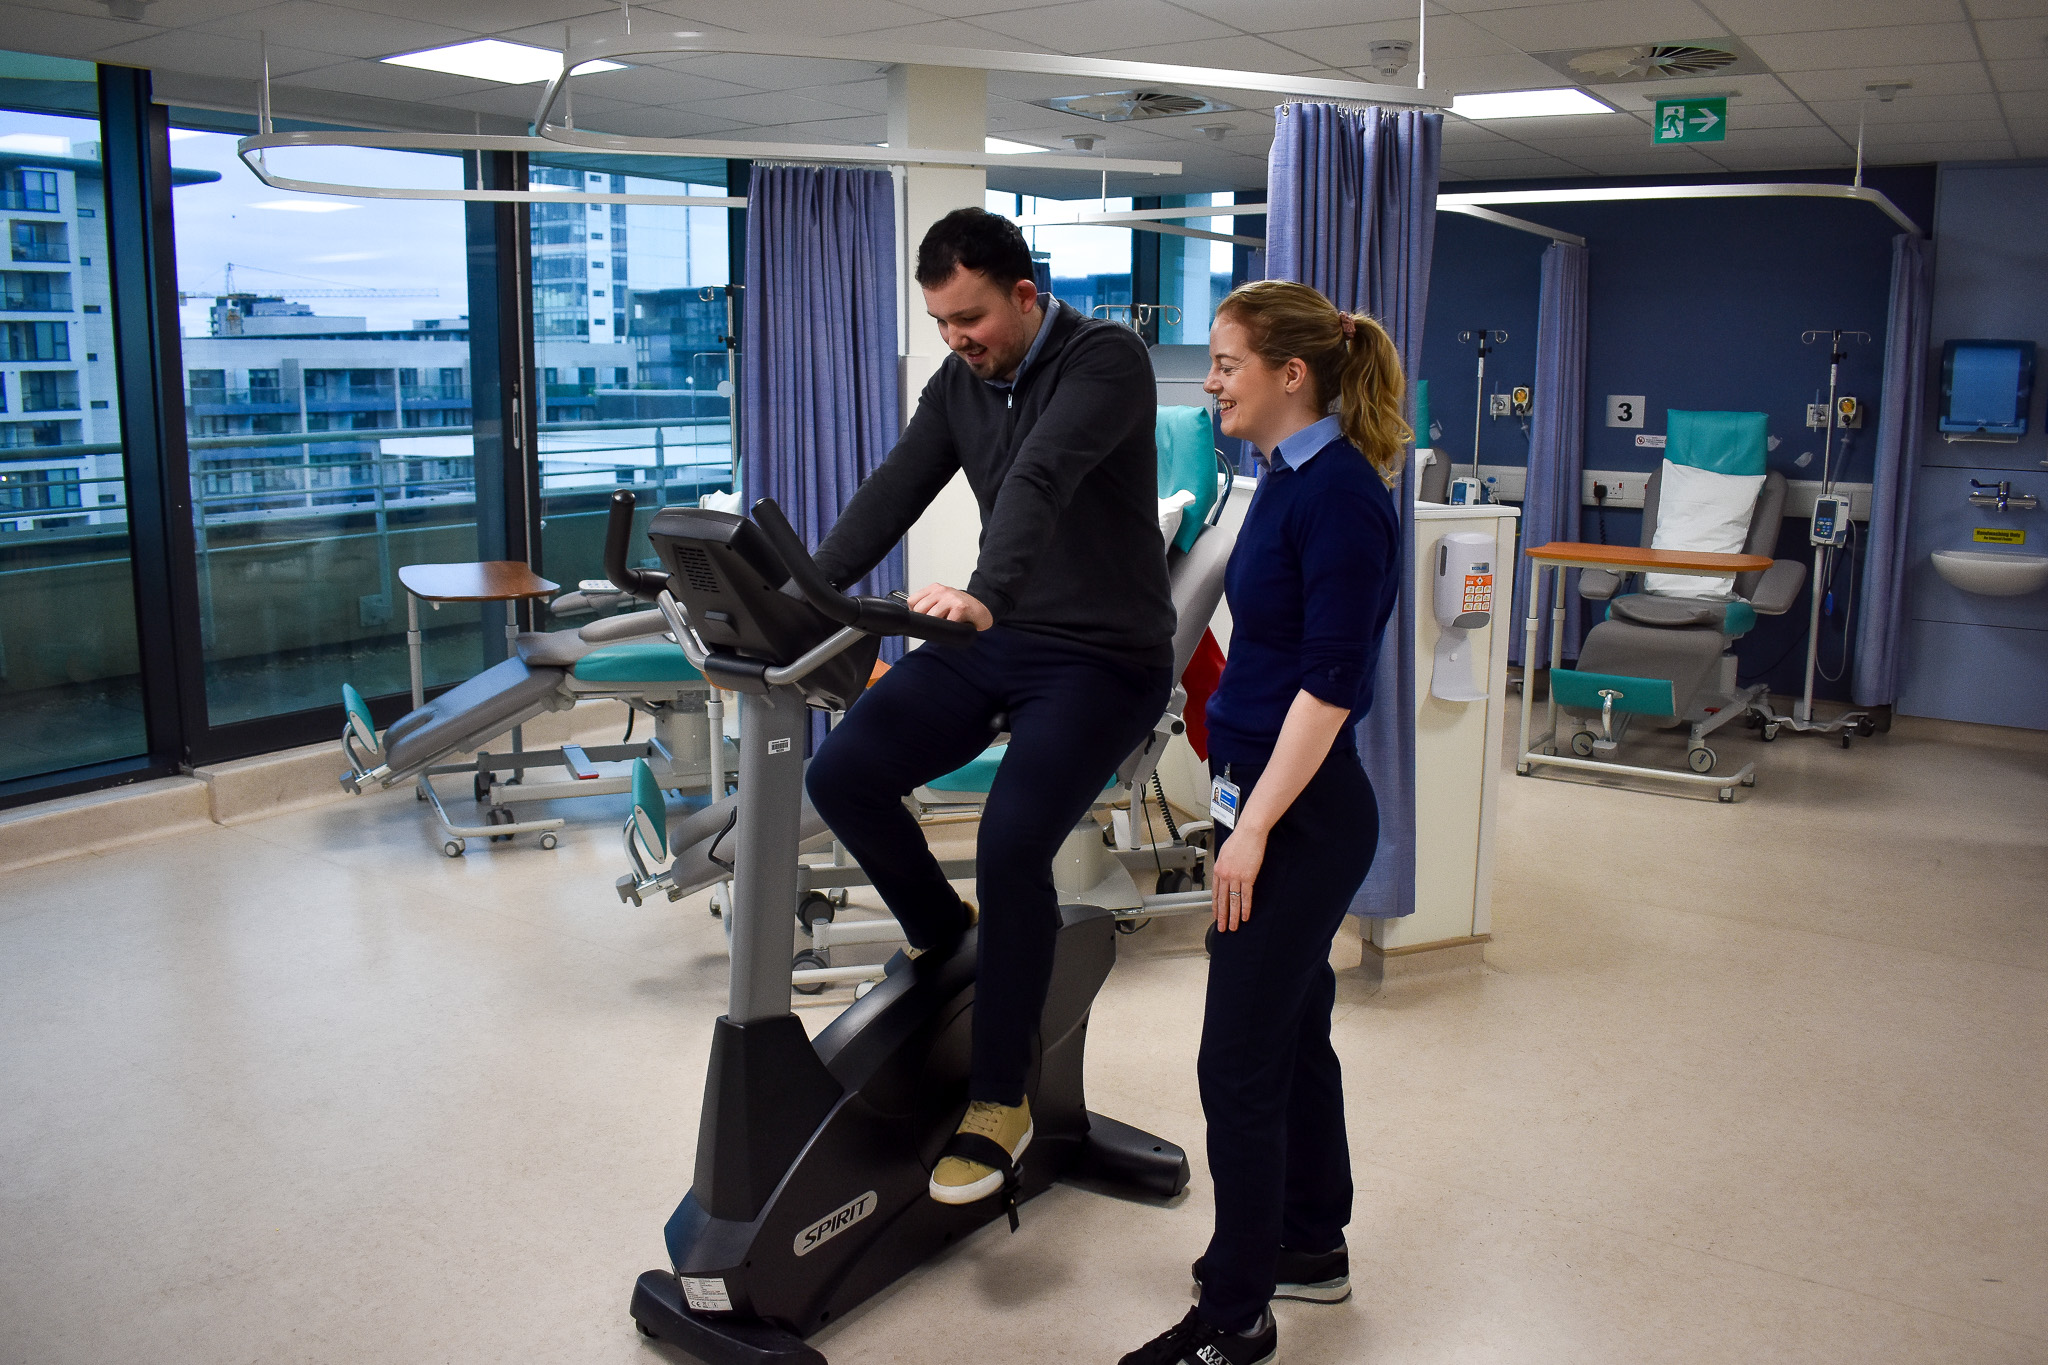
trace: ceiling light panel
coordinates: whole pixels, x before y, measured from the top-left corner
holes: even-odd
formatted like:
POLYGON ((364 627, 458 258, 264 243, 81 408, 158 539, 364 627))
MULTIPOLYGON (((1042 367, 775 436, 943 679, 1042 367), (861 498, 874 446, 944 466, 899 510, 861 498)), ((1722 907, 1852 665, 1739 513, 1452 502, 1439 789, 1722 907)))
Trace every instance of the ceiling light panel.
POLYGON ((1452 104, 1451 112, 1463 118, 1484 120, 1616 113, 1611 106, 1579 90, 1567 88, 1546 89, 1458 95, 1452 104))
MULTIPOLYGON (((385 63, 512 85, 534 84, 550 80, 562 70, 562 55, 559 51, 496 39, 479 40, 382 58, 385 63)), ((595 60, 578 67, 578 75, 625 69, 621 64, 595 60)))
POLYGON ((1038 153, 1049 150, 1043 147, 990 136, 985 138, 985 152, 992 154, 1004 154, 1008 155, 1038 153))

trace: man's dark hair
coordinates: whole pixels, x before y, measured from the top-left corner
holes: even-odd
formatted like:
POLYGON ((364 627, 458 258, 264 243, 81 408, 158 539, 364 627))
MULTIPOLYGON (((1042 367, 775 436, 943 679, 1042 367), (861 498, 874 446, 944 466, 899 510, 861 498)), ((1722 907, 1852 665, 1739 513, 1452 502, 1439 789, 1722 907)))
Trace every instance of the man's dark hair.
POLYGON ((914 278, 923 287, 938 287, 952 276, 957 267, 985 274, 998 288, 1008 292, 1019 280, 1034 279, 1032 256, 1022 232, 1012 220, 973 206, 955 210, 937 221, 925 235, 919 249, 914 278))

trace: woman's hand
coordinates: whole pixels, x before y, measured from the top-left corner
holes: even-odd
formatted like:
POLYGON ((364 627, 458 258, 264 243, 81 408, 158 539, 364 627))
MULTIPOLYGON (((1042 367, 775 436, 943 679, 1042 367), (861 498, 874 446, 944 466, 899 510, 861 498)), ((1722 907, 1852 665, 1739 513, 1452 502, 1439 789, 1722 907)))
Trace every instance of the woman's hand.
POLYGON ((989 630, 994 623, 992 615, 986 606, 970 594, 938 583, 927 585, 908 600, 911 610, 949 620, 969 622, 979 631, 989 630))
POLYGON ((1253 889, 1265 857, 1267 838, 1265 830, 1241 824, 1224 843, 1211 871, 1213 911, 1217 930, 1230 933, 1251 917, 1253 889))

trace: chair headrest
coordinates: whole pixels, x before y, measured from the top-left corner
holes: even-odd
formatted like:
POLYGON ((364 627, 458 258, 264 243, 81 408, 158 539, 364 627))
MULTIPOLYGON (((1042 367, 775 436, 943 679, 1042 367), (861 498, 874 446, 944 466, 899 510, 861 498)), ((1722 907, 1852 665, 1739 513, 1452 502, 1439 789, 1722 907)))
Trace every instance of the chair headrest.
POLYGON ((1179 529, 1169 542, 1171 548, 1184 554, 1191 549, 1218 497, 1217 467, 1212 422, 1207 408, 1169 405, 1158 407, 1155 425, 1158 494, 1162 501, 1181 491, 1194 494, 1194 503, 1184 510, 1179 529))
POLYGON ((1667 410, 1667 442, 1664 457, 1674 463, 1725 475, 1758 476, 1767 473, 1767 415, 1759 412, 1731 412, 1667 410))

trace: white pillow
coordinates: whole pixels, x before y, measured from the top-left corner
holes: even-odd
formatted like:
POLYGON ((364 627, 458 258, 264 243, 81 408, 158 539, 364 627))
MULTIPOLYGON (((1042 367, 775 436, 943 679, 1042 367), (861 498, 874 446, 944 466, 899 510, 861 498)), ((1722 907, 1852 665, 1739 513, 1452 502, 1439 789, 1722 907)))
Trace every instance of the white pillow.
POLYGON ((1161 534, 1169 547, 1183 525, 1185 510, 1195 504, 1196 496, 1193 492, 1181 490, 1166 498, 1158 498, 1158 521, 1161 534))
MULTIPOLYGON (((1653 549, 1739 554, 1744 549, 1765 475, 1731 476, 1668 461, 1663 462, 1653 549)), ((1690 575, 1647 573, 1644 579, 1645 590, 1653 594, 1726 600, 1733 598, 1734 575, 1690 575)))

